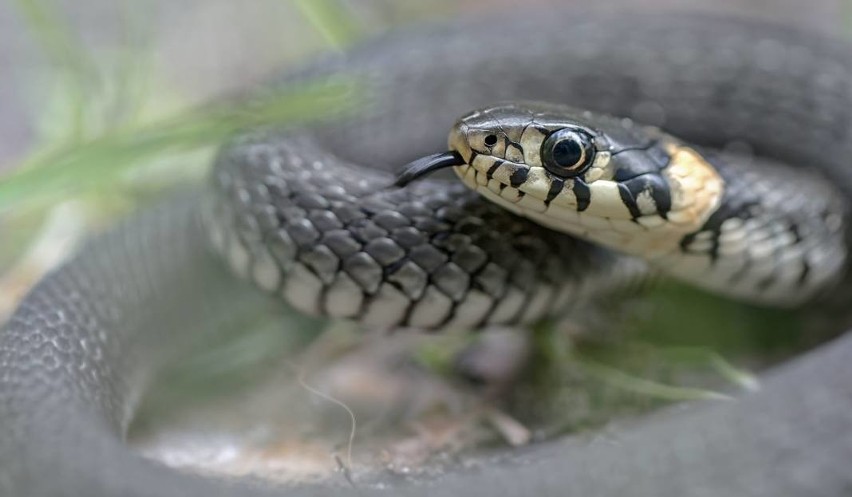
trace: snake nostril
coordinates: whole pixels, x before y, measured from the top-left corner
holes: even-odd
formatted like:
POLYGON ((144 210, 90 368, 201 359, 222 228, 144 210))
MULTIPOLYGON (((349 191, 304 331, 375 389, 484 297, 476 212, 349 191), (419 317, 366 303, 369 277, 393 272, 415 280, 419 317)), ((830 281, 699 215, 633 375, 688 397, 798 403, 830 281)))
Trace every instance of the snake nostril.
POLYGON ((490 147, 492 147, 497 144, 498 138, 495 134, 489 134, 484 138, 484 142, 485 146, 490 147))

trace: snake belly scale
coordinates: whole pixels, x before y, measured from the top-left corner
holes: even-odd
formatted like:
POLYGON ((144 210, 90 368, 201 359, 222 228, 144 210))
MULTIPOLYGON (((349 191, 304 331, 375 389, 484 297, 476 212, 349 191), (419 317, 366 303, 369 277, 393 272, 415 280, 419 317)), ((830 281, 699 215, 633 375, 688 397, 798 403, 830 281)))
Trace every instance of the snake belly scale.
MULTIPOLYGON (((644 278, 651 267, 731 295, 788 305, 821 298, 820 287, 843 290, 852 174, 852 54, 846 43, 776 25, 694 14, 589 15, 570 9, 431 25, 387 36, 271 82, 273 86, 341 76, 359 81, 363 106, 358 116, 337 116, 308 128, 250 131, 224 145, 214 168, 211 190, 179 196, 91 241, 78 256, 38 283, 0 333, 0 496, 262 496, 335 494, 340 488, 279 488, 254 481, 228 481, 177 472, 135 454, 122 442, 141 395, 166 360, 179 360, 180 345, 250 292, 207 253, 210 238, 233 271, 306 312, 362 321, 374 326, 473 327, 490 323, 522 324, 644 278), (449 130, 452 154, 439 164, 454 164, 464 181, 423 178, 399 189, 394 166, 446 150, 449 130), (496 105, 506 101, 547 101, 591 110, 591 115, 556 109, 551 116, 527 105, 496 105), (644 236, 670 224, 671 236, 657 247, 644 236), (543 227, 523 217, 620 249, 629 255, 543 227), (746 146, 748 158, 723 150, 730 142, 746 146), (665 130, 610 119, 611 114, 665 130), (708 190, 690 201, 684 190, 708 190), (702 179, 690 185, 693 171, 703 171, 702 179), (474 111, 453 127, 460 113, 474 111)), ((539 444, 472 471, 452 472, 427 485, 393 485, 394 495, 582 495, 586 496, 845 495, 852 487, 848 464, 852 456, 852 338, 845 336, 769 373, 762 391, 723 405, 692 405, 612 429, 612 444, 572 438, 539 444)), ((357 489, 364 494, 389 492, 373 487, 357 489)))

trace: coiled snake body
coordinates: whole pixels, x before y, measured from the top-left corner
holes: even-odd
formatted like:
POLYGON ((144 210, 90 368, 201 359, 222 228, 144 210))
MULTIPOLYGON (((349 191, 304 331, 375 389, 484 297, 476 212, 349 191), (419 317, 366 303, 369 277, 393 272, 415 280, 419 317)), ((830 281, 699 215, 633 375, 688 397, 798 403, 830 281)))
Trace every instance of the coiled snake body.
MULTIPOLYGON (((745 21, 686 15, 584 16, 568 11, 537 18, 513 17, 431 27, 371 43, 345 56, 326 59, 281 83, 338 75, 358 80, 368 104, 358 118, 341 118, 308 129, 262 130, 239 136, 223 148, 214 170, 213 193, 189 193, 139 216, 90 243, 75 259, 43 280, 24 301, 0 335, 0 485, 3 495, 245 495, 318 494, 324 489, 279 489, 179 474, 133 454, 120 443, 137 401, 154 372, 233 300, 253 298, 207 249, 209 237, 233 271, 305 311, 385 326, 474 327, 489 323, 523 324, 645 277, 649 266, 735 296, 786 305, 812 301, 844 279, 848 199, 852 187, 850 110, 852 57, 846 45, 792 30, 745 21), (424 180, 397 189, 391 167, 444 149, 449 128, 451 152, 414 163, 405 181, 441 166, 454 165, 463 182, 424 180), (522 219, 515 214, 633 255, 624 256, 522 219), (494 104, 505 100, 557 102, 590 109, 594 114, 532 103, 494 104), (708 150, 733 143, 754 151, 751 157, 708 150), (665 132, 604 114, 623 116, 660 126, 665 132), (480 108, 455 124, 460 112, 480 108)), ((450 474, 432 486, 394 489, 408 494, 681 495, 841 495, 852 490, 848 461, 852 455, 851 338, 842 338, 770 374, 762 392, 723 406, 700 406, 663 413, 613 434, 613 445, 574 440, 544 444, 515 458, 472 473, 450 474)))

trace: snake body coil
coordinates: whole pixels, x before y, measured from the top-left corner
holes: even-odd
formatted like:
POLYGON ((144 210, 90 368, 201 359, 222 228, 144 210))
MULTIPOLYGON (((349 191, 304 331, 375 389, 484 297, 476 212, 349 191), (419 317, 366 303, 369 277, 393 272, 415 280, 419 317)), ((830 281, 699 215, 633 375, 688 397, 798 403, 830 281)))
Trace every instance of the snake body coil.
MULTIPOLYGON (((666 166, 707 168, 706 183, 720 186, 703 199, 713 208, 695 212, 696 223, 661 245, 650 262, 682 277, 693 277, 717 260, 736 261, 744 278, 727 290, 738 295, 788 304, 812 298, 842 272, 848 239, 844 232, 852 183, 852 59, 848 46, 784 28, 705 16, 582 16, 569 12, 534 18, 485 19, 386 37, 344 56, 323 60, 280 84, 341 75, 359 82, 367 105, 358 118, 341 118, 308 129, 254 132, 235 139, 221 151, 214 173, 214 190, 165 203, 91 242, 75 259, 38 283, 0 335, 0 495, 182 496, 320 494, 324 489, 280 489, 180 474, 131 453, 121 442, 137 401, 157 369, 236 300, 260 298, 234 280, 206 250, 209 236, 233 270, 308 312, 358 319, 373 325, 435 327, 530 322, 560 306, 630 283, 645 274, 646 264, 524 221, 503 208, 584 236, 595 230, 593 221, 546 218, 535 196, 591 215, 608 194, 584 172, 585 193, 566 157, 606 157, 635 176, 619 176, 600 161, 597 180, 626 184, 663 154, 667 158, 654 173, 666 175, 666 166), (749 146, 757 163, 740 167, 726 159, 707 162, 668 134, 634 149, 649 157, 640 160, 583 142, 555 152, 561 183, 534 169, 542 159, 508 145, 542 143, 564 125, 535 137, 512 134, 530 126, 492 126, 482 115, 525 116, 510 105, 467 117, 465 130, 488 129, 450 142, 465 164, 457 167, 468 185, 485 195, 496 190, 504 205, 487 202, 460 184, 428 180, 395 189, 392 166, 444 149, 447 131, 460 111, 490 106, 501 100, 531 100, 565 103, 657 125, 678 138, 701 147, 722 147, 733 142, 749 146), (755 234, 740 252, 730 232, 755 234), (674 255, 696 258, 678 268, 666 258, 674 255), (781 241, 760 245, 761 236, 781 241)), ((394 489, 409 495, 767 495, 841 495, 852 488, 848 464, 852 451, 851 338, 843 338, 772 373, 762 392, 727 405, 699 406, 660 414, 614 433, 616 444, 591 444, 580 439, 547 443, 476 472, 448 475, 432 486, 394 489)), ((691 206, 671 189, 669 206, 646 183, 617 198, 625 212, 604 214, 610 221, 623 214, 635 225, 682 220, 691 206)), ((596 129, 616 143, 629 128, 600 122, 596 129)), ((702 283, 719 291, 725 281, 714 273, 702 283)), ((624 246, 607 233, 590 236, 595 241, 624 246)), ((644 238, 629 253, 655 252, 644 238)))

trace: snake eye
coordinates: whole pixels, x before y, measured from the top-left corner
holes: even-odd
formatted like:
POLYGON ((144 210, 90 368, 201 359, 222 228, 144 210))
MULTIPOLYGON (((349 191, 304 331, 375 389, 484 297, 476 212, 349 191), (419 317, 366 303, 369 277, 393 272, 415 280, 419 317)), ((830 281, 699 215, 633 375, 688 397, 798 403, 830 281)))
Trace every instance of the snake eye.
POLYGON ((572 177, 582 174, 594 160, 594 150, 593 137, 586 131, 574 128, 564 128, 551 133, 542 144, 541 156, 544 167, 550 172, 560 177, 572 177))

